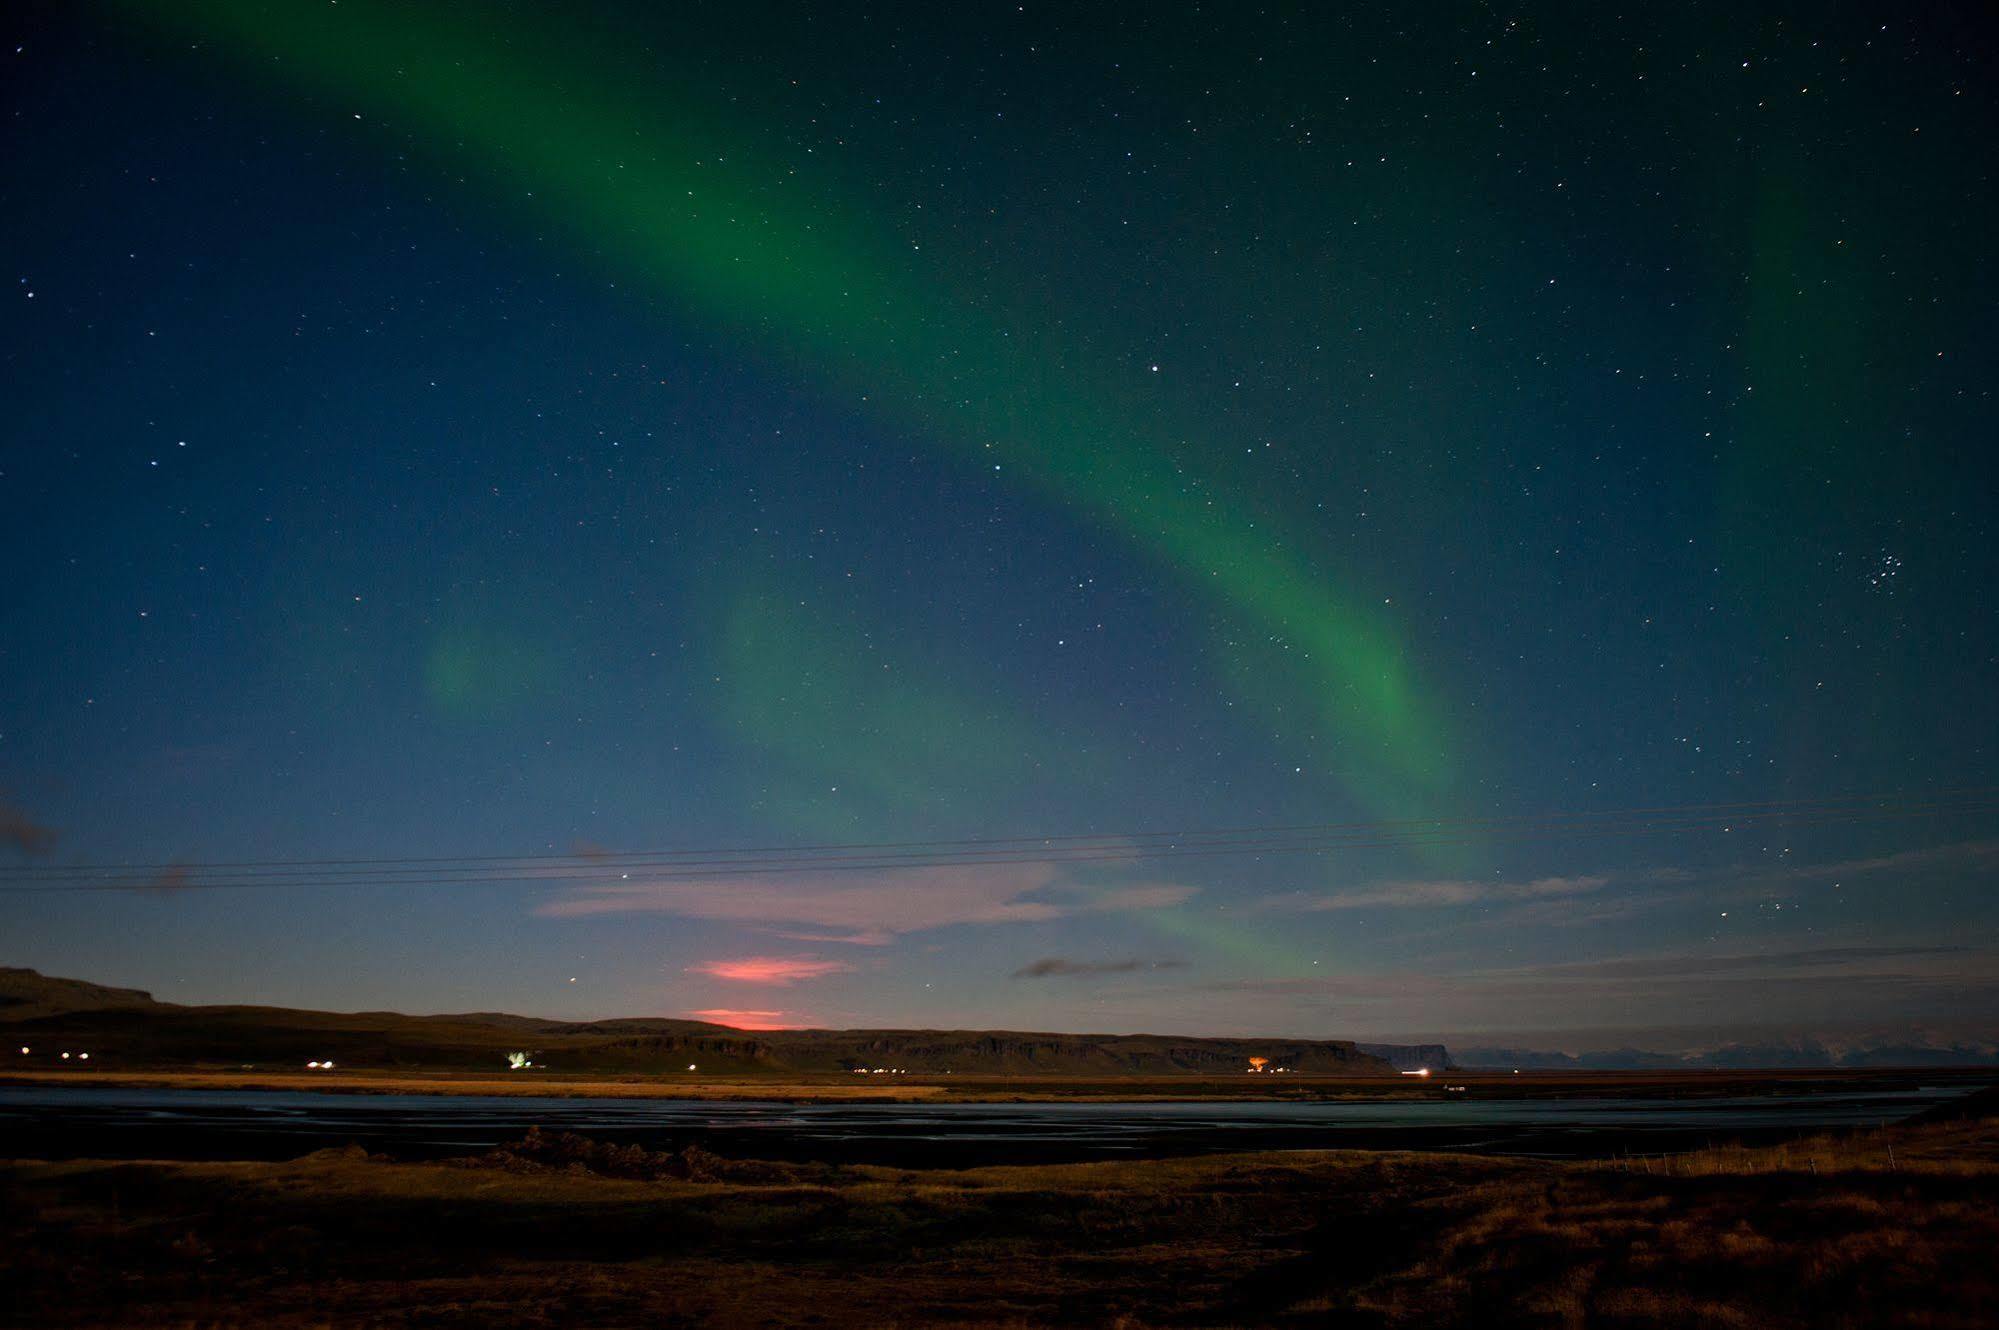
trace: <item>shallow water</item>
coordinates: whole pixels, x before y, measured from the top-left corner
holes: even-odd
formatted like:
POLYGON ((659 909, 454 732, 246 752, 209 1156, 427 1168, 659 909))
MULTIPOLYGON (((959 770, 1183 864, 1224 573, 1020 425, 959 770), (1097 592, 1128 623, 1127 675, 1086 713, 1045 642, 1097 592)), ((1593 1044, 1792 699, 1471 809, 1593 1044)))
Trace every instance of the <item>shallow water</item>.
POLYGON ((938 1166, 1055 1162, 1274 1149, 1407 1148, 1573 1157, 1689 1149, 1726 1141, 1770 1142, 1819 1130, 1880 1126, 1966 1092, 1962 1086, 1706 1098, 1632 1097, 1358 1102, 817 1104, 614 1099, 0 1086, 0 1154, 22 1157, 282 1158, 351 1142, 405 1159, 475 1153, 518 1138, 532 1125, 663 1150, 692 1143, 735 1157, 938 1166))

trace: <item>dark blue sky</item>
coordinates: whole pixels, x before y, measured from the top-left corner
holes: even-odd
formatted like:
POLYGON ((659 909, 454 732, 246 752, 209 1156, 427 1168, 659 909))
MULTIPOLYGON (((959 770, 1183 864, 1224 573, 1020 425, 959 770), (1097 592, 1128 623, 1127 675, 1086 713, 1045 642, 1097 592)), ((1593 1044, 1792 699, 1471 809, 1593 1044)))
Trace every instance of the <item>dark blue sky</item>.
POLYGON ((196 999, 586 1015, 736 1012, 769 1022, 1405 1035, 1647 1026, 1988 1029, 1997 1018, 1993 816, 1975 799, 1942 816, 1909 802, 1994 783, 1994 73, 1990 33, 1944 11, 1691 8, 1630 20, 1579 7, 1510 19, 1479 7, 1340 18, 1139 10, 1081 21, 1058 7, 732 7, 356 6, 297 13, 222 3, 18 7, 7 16, 6 435, 0 450, 0 780, 16 887, 70 864, 160 865, 157 889, 0 897, 4 960, 196 999), (212 886, 202 865, 1124 833, 1412 818, 1478 819, 1787 800, 1796 815, 1643 836, 1462 833, 1444 847, 649 880, 212 886), (1894 794, 1895 817, 1815 810, 1804 801, 1894 794))

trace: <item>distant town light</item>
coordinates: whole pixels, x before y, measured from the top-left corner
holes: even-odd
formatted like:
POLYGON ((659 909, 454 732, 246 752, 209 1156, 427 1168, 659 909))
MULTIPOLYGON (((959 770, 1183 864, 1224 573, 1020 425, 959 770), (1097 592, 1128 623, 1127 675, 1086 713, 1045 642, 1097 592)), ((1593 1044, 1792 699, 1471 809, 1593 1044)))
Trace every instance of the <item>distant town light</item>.
POLYGON ((306 1064, 309 1069, 319 1069, 320 1063, 316 1061, 310 1061, 306 1064))
POLYGON ((70 1059, 71 1055, 69 1052, 64 1052, 60 1055, 62 1059, 66 1060, 70 1059))
POLYGON ((22 1046, 19 1051, 21 1055, 25 1056, 31 1053, 30 1047, 26 1046, 22 1046))
POLYGON ((690 1063, 687 1067, 688 1072, 692 1072, 697 1070, 696 1064, 690 1063))
POLYGON ((1403 1071, 1401 1074, 1407 1076, 1428 1077, 1431 1073, 1429 1068, 1424 1067, 1419 1069, 1403 1071))
POLYGON ((79 1060, 88 1060, 90 1056, 86 1051, 78 1055, 79 1060))

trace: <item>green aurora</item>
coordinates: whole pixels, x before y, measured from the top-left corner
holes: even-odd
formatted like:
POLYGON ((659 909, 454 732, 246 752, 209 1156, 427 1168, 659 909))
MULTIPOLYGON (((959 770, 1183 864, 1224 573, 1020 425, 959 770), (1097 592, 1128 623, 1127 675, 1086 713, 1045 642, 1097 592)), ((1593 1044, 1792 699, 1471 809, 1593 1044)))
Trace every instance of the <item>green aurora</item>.
MULTIPOLYGON (((755 132, 718 138, 719 108, 689 94, 673 105, 621 93, 601 51, 580 49, 557 33, 458 27, 419 7, 362 3, 306 8, 207 0, 141 6, 161 29, 227 45, 264 76, 313 87, 409 129, 450 162, 477 159, 499 198, 529 201, 701 319, 809 371, 832 397, 865 404, 893 424, 1080 513, 1174 572, 1212 608, 1214 676, 1273 731, 1308 732, 1337 746, 1345 794, 1362 809, 1385 815, 1427 815, 1463 773, 1432 686, 1419 679, 1387 606, 1368 604, 1293 553, 1300 542, 1224 479, 1199 473, 1185 430, 1148 421, 1145 403, 1106 376, 1080 369, 1090 358, 1053 331, 1060 319, 1000 318, 952 290, 937 261, 885 241, 896 229, 844 194, 830 171, 760 159, 755 132)), ((943 684, 900 695, 905 715, 872 727, 841 719, 839 645, 791 635, 783 643, 821 684, 795 697, 775 724, 764 670, 731 668, 726 676, 746 690, 725 708, 744 740, 794 766, 837 740, 847 764, 884 772, 909 755, 908 739, 933 723, 958 733, 963 705, 942 699, 943 684)), ((749 593, 709 626, 721 661, 741 667, 745 650, 783 628, 757 624, 761 595, 749 593)), ((427 656, 434 693, 461 701, 482 695, 460 646, 440 641, 427 656)))

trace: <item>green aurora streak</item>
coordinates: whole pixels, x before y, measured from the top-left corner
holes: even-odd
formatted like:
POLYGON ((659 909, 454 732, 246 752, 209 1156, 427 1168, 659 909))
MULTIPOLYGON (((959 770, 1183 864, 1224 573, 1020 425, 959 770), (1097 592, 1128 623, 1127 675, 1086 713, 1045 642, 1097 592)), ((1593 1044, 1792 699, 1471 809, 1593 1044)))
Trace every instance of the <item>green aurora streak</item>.
MULTIPOLYGON (((429 136, 439 154, 475 155, 512 197, 530 193, 591 243, 623 256, 692 312, 800 362, 844 400, 864 399, 899 426, 950 446, 1089 516, 1167 567, 1220 611, 1233 652, 1221 653, 1217 672, 1264 716, 1337 742, 1347 792, 1361 806, 1383 814, 1427 813, 1456 772, 1435 714, 1384 611, 1363 606, 1293 554, 1273 518, 1187 466, 1138 425, 1139 405, 1104 376, 1086 385, 1072 366, 1082 361, 1043 327, 997 318, 949 292, 942 271, 882 242, 893 230, 837 196, 834 181, 808 182, 794 166, 758 160, 748 144, 701 138, 717 112, 682 93, 677 106, 625 94, 560 33, 477 33, 416 6, 367 3, 304 7, 229 0, 143 1, 138 6, 166 31, 217 41, 287 80, 308 82, 429 136)), ((736 717, 753 743, 771 738, 754 711, 736 717)), ((921 726, 936 708, 917 698, 907 724, 921 726)), ((729 655, 743 624, 720 628, 729 655)))

